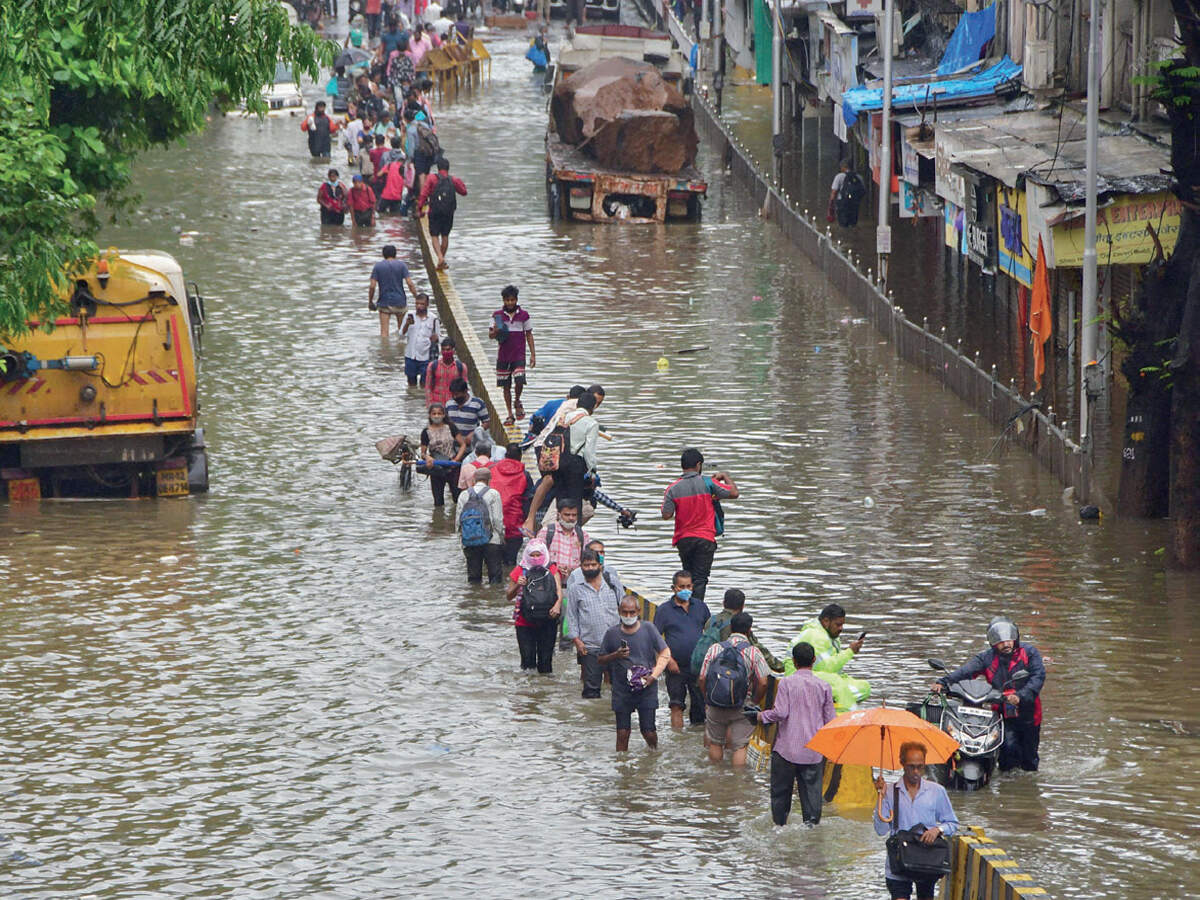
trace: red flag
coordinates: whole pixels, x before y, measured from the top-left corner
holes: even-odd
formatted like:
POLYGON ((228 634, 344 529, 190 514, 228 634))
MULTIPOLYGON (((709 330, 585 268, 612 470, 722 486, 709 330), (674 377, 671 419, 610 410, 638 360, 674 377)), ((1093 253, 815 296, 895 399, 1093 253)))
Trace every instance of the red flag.
POLYGON ((1051 337, 1052 321, 1049 276, 1040 235, 1030 304, 1029 325, 1033 347, 1035 389, 1040 389, 1045 366, 1045 343, 1051 337))

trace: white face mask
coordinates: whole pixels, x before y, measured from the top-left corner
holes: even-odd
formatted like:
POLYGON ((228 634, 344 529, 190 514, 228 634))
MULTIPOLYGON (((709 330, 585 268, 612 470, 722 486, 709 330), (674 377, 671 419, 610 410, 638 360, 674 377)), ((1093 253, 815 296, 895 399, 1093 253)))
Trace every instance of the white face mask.
POLYGON ((634 625, 639 621, 639 617, 635 615, 631 616, 620 616, 620 620, 623 625, 630 627, 634 625))

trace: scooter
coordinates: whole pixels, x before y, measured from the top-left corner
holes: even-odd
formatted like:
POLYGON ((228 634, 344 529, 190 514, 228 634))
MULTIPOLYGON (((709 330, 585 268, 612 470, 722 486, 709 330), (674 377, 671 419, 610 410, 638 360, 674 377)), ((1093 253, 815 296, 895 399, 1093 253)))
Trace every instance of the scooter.
MULTIPOLYGON (((994 707, 1004 705, 1004 691, 1018 688, 1030 677, 1028 672, 1022 669, 1013 673, 1002 690, 997 690, 982 676, 949 684, 944 695, 929 693, 921 704, 910 704, 910 711, 937 725, 960 744, 954 756, 944 764, 928 767, 928 774, 944 786, 969 791, 979 790, 987 785, 996 770, 999 751, 1005 735, 1004 717, 994 707)), ((948 667, 939 659, 929 659, 929 665, 936 670, 947 673, 948 667)))

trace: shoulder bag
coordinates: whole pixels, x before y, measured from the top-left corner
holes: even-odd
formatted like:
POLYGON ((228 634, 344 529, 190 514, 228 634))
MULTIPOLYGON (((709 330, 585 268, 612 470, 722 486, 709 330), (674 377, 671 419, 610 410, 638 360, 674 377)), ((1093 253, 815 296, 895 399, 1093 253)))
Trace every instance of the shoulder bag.
POLYGON ((925 830, 924 826, 919 825, 903 830, 898 830, 898 815, 899 783, 893 785, 892 832, 885 843, 890 870, 896 877, 917 880, 936 879, 948 874, 951 869, 950 844, 943 834, 931 844, 924 844, 919 837, 925 830))

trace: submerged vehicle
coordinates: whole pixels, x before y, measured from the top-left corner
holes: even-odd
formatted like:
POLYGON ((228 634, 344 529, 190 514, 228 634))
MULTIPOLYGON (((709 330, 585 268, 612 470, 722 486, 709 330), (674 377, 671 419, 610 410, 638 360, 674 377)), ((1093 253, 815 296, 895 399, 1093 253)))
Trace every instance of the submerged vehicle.
POLYGON ((593 222, 662 222, 673 219, 699 219, 707 185, 694 164, 698 142, 691 108, 685 97, 685 62, 666 34, 635 26, 601 25, 577 27, 572 39, 561 47, 553 69, 546 141, 547 204, 550 217, 593 222))
POLYGON ((277 62, 272 81, 262 88, 262 98, 267 107, 267 115, 273 117, 304 115, 304 99, 294 71, 290 65, 281 61, 277 62))
MULTIPOLYGON (((594 19, 609 19, 618 20, 620 16, 620 0, 586 0, 586 14, 589 20, 594 19)), ((567 14, 567 7, 566 0, 550 0, 550 16, 560 18, 565 18, 567 14)))
MULTIPOLYGON (((999 711, 1003 701, 1003 692, 994 688, 983 676, 951 683, 945 690, 945 696, 930 693, 923 702, 908 705, 909 711, 938 726, 959 744, 959 749, 946 764, 928 766, 928 774, 944 786, 968 791, 977 790, 988 784, 996 770, 999 753, 1005 734, 1004 719, 999 711)), ((1018 687, 1029 678, 1029 672, 1017 670, 1005 688, 1018 687)), ((929 659, 929 665, 936 670, 947 672, 947 667, 940 659, 929 659)))
POLYGON ((89 269, 69 279, 67 314, 56 319, 48 332, 40 321, 29 321, 30 331, 16 339, 0 339, 0 476, 10 500, 68 496, 167 496, 206 492, 208 488, 207 450, 198 417, 197 356, 205 320, 204 300, 194 283, 186 285, 180 265, 168 254, 156 251, 118 252, 103 251, 89 269))

